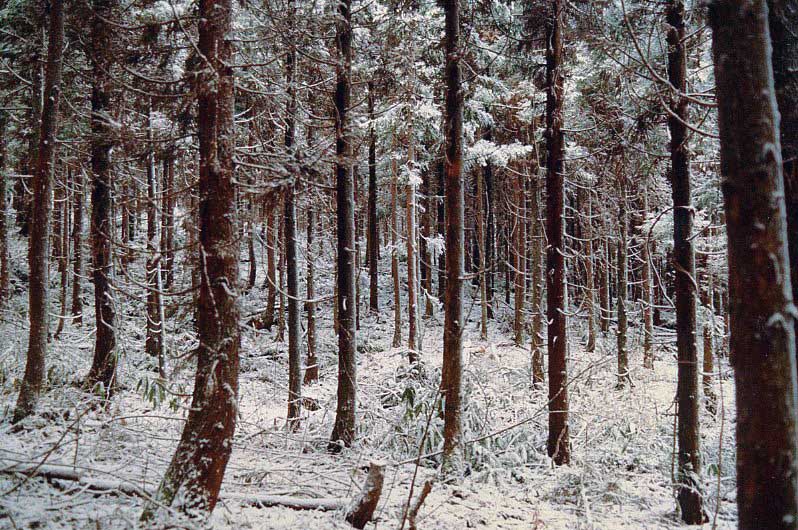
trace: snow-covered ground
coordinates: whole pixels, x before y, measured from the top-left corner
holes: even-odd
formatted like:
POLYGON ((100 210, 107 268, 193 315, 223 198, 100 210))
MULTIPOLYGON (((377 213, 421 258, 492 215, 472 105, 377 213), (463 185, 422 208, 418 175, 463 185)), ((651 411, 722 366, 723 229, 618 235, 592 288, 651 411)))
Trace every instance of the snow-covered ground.
MULTIPOLYGON (((631 328, 630 345, 633 387, 616 391, 614 336, 601 337, 595 353, 584 352, 582 319, 572 319, 570 345, 572 465, 555 469, 546 455, 547 414, 545 389, 531 386, 529 349, 516 347, 510 339, 510 311, 500 312, 486 342, 478 341, 478 306, 467 302, 471 320, 465 348, 467 408, 464 417, 468 466, 465 478, 452 485, 436 481, 418 516, 419 529, 502 528, 680 528, 673 485, 676 370, 674 337, 665 330, 658 331, 655 371, 643 370, 639 328, 631 328)), ((360 489, 369 460, 386 464, 384 491, 375 520, 368 528, 399 528, 414 475, 414 498, 425 480, 436 477, 437 457, 423 458, 417 470, 414 458, 440 449, 443 422, 433 410, 441 364, 441 311, 424 323, 421 375, 408 375, 407 350, 390 348, 393 324, 387 261, 381 279, 380 315, 368 314, 364 287, 359 344, 358 383, 358 441, 352 449, 335 456, 325 451, 335 412, 336 347, 329 301, 318 310, 318 347, 322 365, 321 382, 304 388, 302 393, 319 401, 319 411, 303 411, 302 427, 297 434, 286 433, 287 363, 285 344, 274 342, 273 333, 246 330, 242 346, 239 422, 220 500, 211 520, 213 528, 350 528, 340 513, 245 506, 241 499, 267 494, 351 498, 360 489)), ((87 304, 83 328, 68 324, 60 339, 52 341, 48 360, 50 382, 37 414, 14 433, 8 421, 24 365, 26 342, 26 293, 21 287, 0 324, 0 469, 14 462, 57 464, 88 477, 83 483, 0 474, 0 528, 136 528, 143 499, 118 492, 92 493, 92 479, 154 490, 178 441, 193 375, 193 365, 186 355, 194 344, 188 305, 179 306, 168 322, 171 386, 162 393, 143 355, 144 315, 142 300, 120 299, 121 388, 108 409, 92 407, 92 398, 77 386, 88 370, 92 353, 92 308, 87 304)), ((736 528, 734 465, 734 392, 731 378, 714 384, 724 403, 714 418, 702 407, 703 478, 709 520, 720 528, 736 528)), ((265 291, 259 287, 242 297, 246 315, 265 305, 265 291)), ((320 281, 321 296, 330 291, 329 274, 320 281)), ((167 523, 183 528, 194 524, 176 517, 167 523)), ((20 247, 15 249, 15 262, 25 262, 20 247)))

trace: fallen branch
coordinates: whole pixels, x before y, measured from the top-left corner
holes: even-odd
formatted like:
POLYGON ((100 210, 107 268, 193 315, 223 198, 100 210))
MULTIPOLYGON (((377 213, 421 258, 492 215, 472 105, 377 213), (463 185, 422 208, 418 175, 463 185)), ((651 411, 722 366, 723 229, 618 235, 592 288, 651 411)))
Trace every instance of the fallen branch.
MULTIPOLYGON (((380 498, 383 482, 383 466, 375 463, 371 463, 366 481, 360 495, 351 502, 344 498, 310 498, 275 495, 259 495, 251 496, 235 494, 222 495, 222 500, 237 502, 242 505, 262 508, 279 506, 297 510, 337 511, 347 508, 346 520, 356 528, 361 529, 370 521, 380 498)), ((152 496, 143 488, 124 481, 94 478, 72 466, 55 464, 40 464, 20 463, 0 460, 0 474, 18 474, 30 477, 40 477, 49 481, 56 480, 75 482, 85 487, 87 492, 94 494, 123 494, 148 499, 152 496)))

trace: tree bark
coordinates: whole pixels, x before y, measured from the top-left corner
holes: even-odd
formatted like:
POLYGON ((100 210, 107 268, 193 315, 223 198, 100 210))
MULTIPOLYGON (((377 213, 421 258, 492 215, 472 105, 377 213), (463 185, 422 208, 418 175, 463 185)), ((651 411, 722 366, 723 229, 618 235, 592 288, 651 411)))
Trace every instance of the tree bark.
MULTIPOLYGON (((680 94, 675 94, 672 100, 668 123, 670 133, 671 171, 670 175, 674 210, 674 247, 675 293, 678 363, 678 401, 679 489, 678 498, 683 522, 690 524, 699 524, 704 520, 703 501, 699 478, 701 470, 700 455, 698 373, 696 331, 696 295, 695 264, 693 244, 693 211, 691 201, 691 180, 689 164, 689 149, 686 123, 689 119, 688 100, 680 94)), ((687 89, 684 5, 682 0, 668 0, 666 11, 668 51, 668 78, 675 90, 684 93, 687 89)))
MULTIPOLYGON (((115 351, 116 347, 114 294, 111 285, 113 266, 111 239, 112 218, 111 205, 111 153, 115 143, 115 136, 111 128, 111 97, 112 83, 110 73, 113 56, 111 46, 113 31, 106 21, 110 19, 117 0, 93 0, 93 7, 91 31, 92 96, 91 131, 91 180, 92 184, 91 199, 90 235, 92 256, 91 269, 94 291, 95 323, 96 327, 93 362, 87 379, 88 386, 94 387, 100 383, 106 394, 110 394, 114 385, 117 360, 115 351)), ((123 210, 123 226, 129 223, 129 215, 123 210)))
POLYGON ((152 143, 151 108, 148 108, 147 131, 149 144, 146 162, 147 186, 147 251, 146 276, 147 280, 146 331, 145 351, 151 358, 157 362, 157 369, 161 377, 165 377, 165 364, 161 312, 162 299, 159 288, 161 269, 161 261, 159 237, 160 233, 157 199, 158 195, 154 148, 152 143))
POLYGON ((621 181, 619 185, 619 239, 617 251, 617 266, 618 270, 617 279, 617 313, 618 317, 617 332, 617 383, 616 388, 623 388, 627 383, 631 384, 631 380, 628 365, 627 338, 628 322, 626 308, 628 294, 627 253, 627 237, 626 190, 625 184, 621 181))
POLYGON ((9 286, 9 260, 8 237, 8 213, 7 196, 8 178, 6 166, 7 160, 7 143, 6 139, 7 127, 7 116, 3 112, 0 116, 0 148, 0 304, 4 305, 7 301, 10 295, 9 286))
POLYGON ((593 241, 593 228, 592 190, 586 190, 587 196, 587 220, 584 224, 584 248, 585 280, 586 284, 585 291, 585 303, 587 310, 587 319, 588 335, 585 349, 588 353, 595 351, 596 341, 596 324, 595 320, 596 306, 593 241))
POLYGON ((336 416, 330 443, 330 450, 340 450, 341 445, 349 447, 355 439, 357 382, 356 375, 356 330, 355 313, 356 309, 355 274, 355 219, 354 182, 352 170, 352 135, 349 112, 351 93, 352 35, 351 16, 351 0, 341 0, 338 6, 338 16, 336 20, 336 45, 338 53, 336 68, 335 110, 336 140, 336 195, 337 217, 337 279, 338 297, 337 301, 339 329, 338 338, 338 379, 336 416))
MULTIPOLYGON (((643 240, 642 249, 642 268, 643 312, 644 327, 643 348, 644 368, 653 369, 654 365, 653 342, 654 325, 653 320, 653 306, 651 262, 650 242, 647 238, 643 240)), ((649 210, 648 195, 648 185, 646 184, 643 190, 643 212, 647 215, 649 210)))
POLYGON ((487 327, 488 313, 488 291, 486 273, 485 230, 484 213, 485 209, 484 176, 483 172, 477 170, 476 175, 476 206, 475 226, 477 249, 477 266, 478 268, 477 275, 480 297, 480 307, 481 311, 480 326, 480 339, 484 341, 488 339, 488 331, 487 327))
POLYGON ((547 169, 546 185, 547 189, 547 201, 546 210, 548 245, 547 250, 547 292, 549 403, 549 427, 547 447, 548 453, 557 465, 569 464, 570 460, 570 445, 568 425, 567 352, 565 291, 565 276, 563 220, 564 184, 563 166, 564 152, 564 141, 562 129, 563 108, 562 43, 562 22, 564 9, 562 0, 552 0, 551 5, 552 12, 546 22, 546 72, 547 90, 546 113, 547 169))
MULTIPOLYGON (((296 211, 296 187, 291 187, 285 192, 284 225, 287 268, 288 326, 289 389, 288 396, 288 428, 292 431, 298 430, 302 399, 301 333, 299 298, 299 280, 298 275, 296 211)), ((285 145, 288 152, 293 156, 297 105, 296 88, 295 84, 297 63, 294 39, 291 35, 287 44, 289 50, 286 60, 286 82, 288 89, 287 116, 285 138, 285 145)), ((289 11, 289 18, 293 23, 296 13, 297 0, 291 0, 289 11)))
POLYGON ((712 28, 721 151, 721 169, 728 241, 729 279, 729 311, 731 318, 731 361, 734 368, 737 411, 737 492, 739 529, 798 529, 798 486, 797 482, 798 436, 796 429, 796 376, 794 314, 788 256, 786 213, 778 123, 766 2, 761 0, 743 3, 738 0, 714 0, 709 6, 709 23, 712 28))
POLYGON ((531 193, 531 210, 530 215, 534 216, 534 225, 531 243, 532 247, 532 284, 533 294, 532 298, 533 314, 531 345, 532 362, 531 362, 533 386, 537 387, 542 385, 544 381, 543 350, 544 339, 543 334, 543 299, 544 287, 543 270, 544 266, 543 253, 543 245, 544 235, 540 214, 539 185, 535 183, 535 188, 531 193))
POLYGON ((514 341, 517 346, 522 346, 524 342, 524 333, 526 324, 524 310, 526 294, 526 219, 527 213, 525 209, 525 182, 526 175, 522 173, 517 177, 515 185, 515 209, 513 222, 514 228, 514 244, 513 248, 514 262, 514 341))
POLYGON ((396 159, 392 157, 391 162, 392 181, 391 188, 391 270, 393 283, 394 299, 394 332, 393 336, 392 347, 396 348, 401 345, 401 327, 402 323, 401 310, 401 297, 399 271, 398 244, 398 231, 399 227, 398 214, 398 172, 396 159))
POLYGON ((375 83, 371 80, 368 85, 368 111, 370 123, 369 132, 368 165, 369 170, 367 215, 368 223, 368 254, 370 287, 369 292, 369 304, 370 310, 375 312, 379 311, 378 292, 379 238, 378 233, 377 206, 376 146, 376 134, 374 124, 375 83))
POLYGON ((319 379, 319 372, 318 359, 316 353, 316 338, 315 309, 316 303, 313 301, 315 296, 315 250, 314 246, 315 220, 315 210, 309 209, 307 215, 307 266, 306 281, 307 301, 306 305, 307 311, 307 364, 304 379, 304 384, 311 384, 319 379))
POLYGON ((199 0, 199 50, 213 69, 200 75, 198 92, 198 134, 200 146, 199 213, 200 242, 199 263, 201 281, 199 293, 197 367, 192 402, 179 444, 153 502, 146 506, 142 519, 150 520, 159 505, 171 506, 177 498, 183 511, 211 512, 216 504, 225 469, 230 456, 237 412, 240 335, 238 297, 238 271, 239 251, 236 226, 236 189, 234 177, 234 84, 232 68, 234 44, 227 38, 231 30, 232 0, 199 0))
MULTIPOLYGON (((418 292, 419 288, 417 264, 418 264, 417 253, 416 186, 410 177, 406 187, 407 263, 408 307, 408 318, 409 322, 408 335, 408 359, 411 364, 418 362, 418 352, 420 348, 418 338, 418 292)), ((408 171, 416 171, 413 133, 412 126, 409 135, 408 171)))
POLYGON ((456 468, 455 453, 462 444, 462 414, 463 336, 465 328, 462 299, 464 266, 464 186, 462 170, 463 158, 463 98, 460 65, 462 51, 460 41, 460 9, 458 0, 444 0, 443 5, 445 16, 445 111, 444 115, 445 147, 446 288, 445 297, 442 378, 441 389, 444 405, 444 445, 443 450, 444 468, 456 468))
POLYGON ((58 127, 58 116, 61 91, 62 64, 64 40, 64 11, 63 0, 52 0, 50 4, 50 24, 44 90, 45 95, 40 126, 38 153, 35 172, 33 176, 33 204, 29 243, 29 337, 26 366, 12 422, 16 423, 35 411, 44 380, 48 332, 49 233, 50 229, 52 182, 52 172, 58 127))
POLYGON ((82 325, 82 312, 83 308, 82 293, 83 255, 83 226, 84 180, 82 171, 75 172, 73 183, 74 190, 73 197, 73 208, 72 231, 71 235, 73 251, 73 262, 71 308, 71 313, 73 321, 76 325, 82 325))

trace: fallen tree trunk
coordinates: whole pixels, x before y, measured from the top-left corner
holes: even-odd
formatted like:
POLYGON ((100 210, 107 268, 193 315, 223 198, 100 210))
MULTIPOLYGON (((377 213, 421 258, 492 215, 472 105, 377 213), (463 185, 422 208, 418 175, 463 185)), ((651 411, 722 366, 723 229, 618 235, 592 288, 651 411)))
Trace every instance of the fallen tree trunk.
MULTIPOLYGON (((369 472, 360 495, 351 501, 345 498, 325 497, 315 498, 278 495, 254 495, 224 494, 220 497, 226 501, 259 508, 276 507, 284 507, 296 510, 309 510, 332 511, 347 509, 345 518, 354 528, 362 529, 371 519, 381 496, 384 466, 372 463, 369 468, 369 472)), ((123 494, 147 499, 151 498, 150 492, 129 482, 116 479, 103 479, 90 476, 86 473, 70 465, 23 463, 0 460, 0 474, 19 474, 30 478, 39 477, 49 480, 60 480, 74 482, 86 487, 86 491, 95 494, 123 494)))

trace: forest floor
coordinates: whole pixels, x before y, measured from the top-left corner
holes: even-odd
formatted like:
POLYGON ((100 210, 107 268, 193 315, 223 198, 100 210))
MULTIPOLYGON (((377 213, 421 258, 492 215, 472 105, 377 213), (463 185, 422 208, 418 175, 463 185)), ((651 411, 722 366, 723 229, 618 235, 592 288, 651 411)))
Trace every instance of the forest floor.
MULTIPOLYGON (((655 370, 643 370, 639 328, 630 329, 630 360, 633 386, 616 390, 614 334, 600 337, 595 353, 584 352, 582 320, 572 319, 569 366, 573 455, 571 466, 554 468, 546 454, 547 413, 545 389, 531 386, 529 347, 518 348, 511 341, 509 308, 491 325, 488 342, 478 340, 479 306, 466 303, 470 317, 465 345, 466 411, 463 415, 468 466, 465 477, 455 484, 435 483, 416 520, 420 529, 494 528, 499 529, 680 528, 673 484, 674 454, 675 336, 665 328, 657 331, 655 370)), ((387 266, 385 262, 380 314, 368 314, 364 300, 358 350, 358 440, 352 449, 333 456, 325 450, 334 419, 337 365, 330 302, 317 311, 321 380, 302 391, 319 402, 319 411, 304 411, 299 433, 286 433, 287 363, 286 344, 274 341, 274 334, 247 329, 243 336, 240 381, 240 407, 234 449, 211 526, 218 529, 349 528, 341 513, 246 506, 241 500, 265 494, 305 497, 354 497, 362 485, 368 461, 385 464, 385 484, 375 522, 366 527, 399 529, 413 476, 416 497, 426 479, 436 479, 437 457, 422 458, 416 469, 415 458, 441 448, 442 420, 434 413, 441 362, 442 312, 425 321, 420 375, 408 375, 407 350, 390 348, 394 325, 387 266)), ((0 326, 0 470, 19 462, 81 472, 83 483, 0 473, 0 528, 96 529, 135 528, 144 501, 121 491, 97 493, 91 484, 122 484, 154 491, 176 447, 193 379, 193 366, 188 353, 195 345, 188 306, 179 307, 169 321, 169 375, 173 385, 164 392, 143 353, 144 311, 141 299, 120 303, 121 388, 108 409, 92 407, 92 397, 78 388, 91 362, 93 335, 91 307, 87 307, 82 328, 69 324, 48 352, 49 383, 38 412, 15 433, 8 421, 23 370, 27 340, 26 291, 20 287, 0 326)), ((714 383, 722 399, 717 416, 701 410, 703 478, 710 527, 736 528, 734 461, 734 387, 725 361, 720 364, 726 379, 714 383)), ((265 305, 265 291, 257 287, 242 297, 245 315, 265 305)), ((191 522, 174 518, 162 524, 189 527, 191 522)), ((330 290, 329 280, 319 290, 330 290)))

